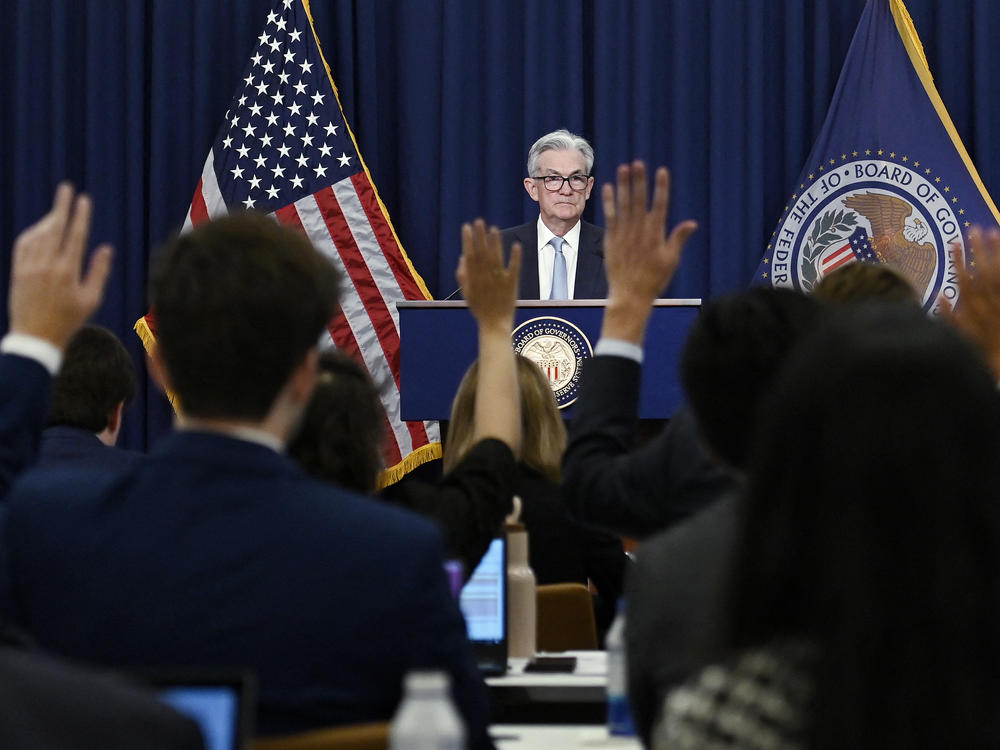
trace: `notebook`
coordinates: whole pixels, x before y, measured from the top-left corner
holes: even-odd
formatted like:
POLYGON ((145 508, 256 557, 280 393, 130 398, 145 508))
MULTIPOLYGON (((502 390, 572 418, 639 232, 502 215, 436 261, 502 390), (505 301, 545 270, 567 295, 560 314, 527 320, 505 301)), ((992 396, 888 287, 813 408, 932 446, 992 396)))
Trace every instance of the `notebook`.
POLYGON ((466 621, 468 639, 472 644, 480 671, 485 675, 497 675, 506 673, 508 652, 507 631, 506 538, 502 535, 493 539, 486 553, 462 590, 459 599, 459 604, 466 621))
POLYGON ((132 674, 153 689, 160 699, 181 713, 191 718, 199 725, 204 739, 205 750, 244 750, 252 739, 256 697, 255 681, 251 673, 236 670, 182 669, 144 669, 132 674))

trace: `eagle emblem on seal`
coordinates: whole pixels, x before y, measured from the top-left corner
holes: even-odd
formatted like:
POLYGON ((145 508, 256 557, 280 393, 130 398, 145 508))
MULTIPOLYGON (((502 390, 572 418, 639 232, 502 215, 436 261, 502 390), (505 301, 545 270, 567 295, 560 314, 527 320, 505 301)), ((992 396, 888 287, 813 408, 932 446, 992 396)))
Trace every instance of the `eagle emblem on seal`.
POLYGON ((856 211, 867 219, 872 229, 872 245, 880 261, 905 277, 921 293, 927 288, 933 277, 937 261, 937 252, 934 243, 921 241, 928 235, 929 229, 918 217, 907 223, 913 212, 913 207, 907 202, 895 196, 877 193, 867 192, 843 198, 843 205, 856 211))

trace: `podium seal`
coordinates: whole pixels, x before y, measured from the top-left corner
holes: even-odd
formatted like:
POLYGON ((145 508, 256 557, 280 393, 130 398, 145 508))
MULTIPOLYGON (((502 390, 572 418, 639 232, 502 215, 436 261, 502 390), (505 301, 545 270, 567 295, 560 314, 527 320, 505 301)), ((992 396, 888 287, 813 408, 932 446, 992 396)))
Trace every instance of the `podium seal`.
POLYGON ((592 356, 593 349, 585 334, 574 324, 564 319, 553 317, 539 317, 527 321, 516 327, 512 335, 514 351, 535 363, 547 377, 559 408, 563 409, 573 403, 578 396, 582 360, 592 356))

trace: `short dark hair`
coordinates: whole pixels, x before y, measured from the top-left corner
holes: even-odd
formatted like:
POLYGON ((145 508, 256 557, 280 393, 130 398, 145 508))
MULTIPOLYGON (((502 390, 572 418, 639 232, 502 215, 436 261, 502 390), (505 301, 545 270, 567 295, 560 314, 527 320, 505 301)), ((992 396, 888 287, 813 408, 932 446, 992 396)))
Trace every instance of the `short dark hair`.
POLYGON ((311 475, 366 494, 374 493, 378 474, 383 467, 381 450, 386 416, 377 390, 365 369, 353 359, 336 350, 322 353, 320 360, 320 377, 298 433, 288 447, 288 454, 311 475))
POLYGON ((109 415, 120 402, 131 403, 136 393, 136 375, 133 361, 121 341, 108 329, 95 325, 84 325, 68 342, 59 372, 53 380, 48 424, 74 427, 98 433, 107 427, 109 415))
POLYGON ((157 340, 172 388, 179 398, 181 412, 204 418, 262 419, 268 413, 279 391, 333 317, 337 304, 338 275, 332 264, 315 249, 303 234, 260 214, 239 213, 205 223, 169 243, 160 254, 151 277, 151 300, 155 318, 157 340))
POLYGON ((760 402, 791 349, 813 327, 820 315, 820 304, 811 298, 790 290, 759 287, 744 292, 722 297, 706 305, 690 330, 681 357, 681 373, 684 390, 693 410, 702 437, 714 455, 737 470, 745 467, 760 402))

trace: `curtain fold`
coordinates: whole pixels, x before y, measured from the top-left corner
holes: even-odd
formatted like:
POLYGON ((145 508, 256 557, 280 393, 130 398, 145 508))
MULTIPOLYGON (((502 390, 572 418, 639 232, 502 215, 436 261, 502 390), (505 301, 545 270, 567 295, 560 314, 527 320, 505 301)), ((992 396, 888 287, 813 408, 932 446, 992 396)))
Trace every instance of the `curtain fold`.
MULTIPOLYGON (((347 116, 404 247, 435 296, 454 291, 460 223, 481 215, 502 227, 529 221, 537 211, 521 186, 527 149, 538 135, 561 126, 582 133, 595 145, 597 183, 611 180, 617 163, 635 156, 674 170, 672 219, 695 218, 700 225, 668 294, 706 299, 747 285, 823 119, 864 0, 704 0, 480 0, 312 0, 312 14, 347 116)), ((141 367, 143 355, 130 326, 146 309, 146 283, 152 250, 182 223, 203 162, 271 4, 268 0, 0 0, 8 36, 1 48, 0 176, 5 200, 0 203, 1 323, 5 329, 9 249, 16 233, 44 212, 57 180, 67 177, 94 194, 94 241, 114 242, 117 256, 105 303, 97 318, 123 338, 141 367)), ((1000 138, 1000 82, 993 60, 1000 5, 990 0, 907 0, 940 92, 988 188, 1000 188, 1000 161, 991 145, 1000 138)), ((145 387, 126 419, 123 443, 144 449, 169 426, 169 409, 152 387, 145 387)), ((597 190, 584 217, 603 224, 597 190)))

